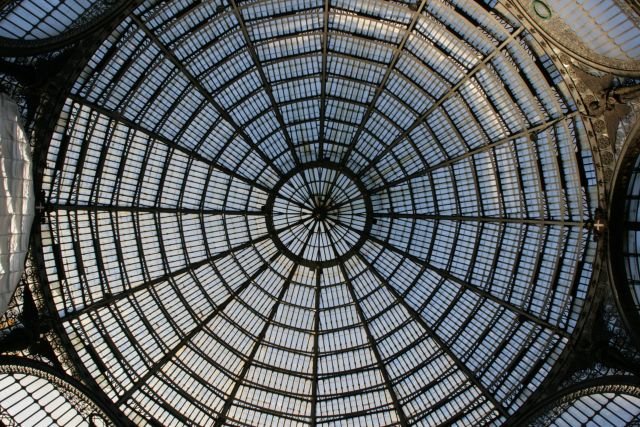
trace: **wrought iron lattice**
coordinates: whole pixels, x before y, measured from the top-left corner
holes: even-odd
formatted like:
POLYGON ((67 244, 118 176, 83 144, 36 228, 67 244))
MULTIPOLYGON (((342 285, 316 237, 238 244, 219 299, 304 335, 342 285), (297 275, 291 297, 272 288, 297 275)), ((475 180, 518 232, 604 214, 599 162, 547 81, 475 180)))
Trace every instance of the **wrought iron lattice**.
POLYGON ((58 36, 66 31, 84 25, 98 17, 114 3, 110 1, 104 1, 92 2, 80 0, 70 0, 63 2, 46 0, 42 1, 14 1, 4 4, 0 9, 0 37, 22 40, 34 40, 58 36))
POLYGON ((607 298, 603 305, 603 320, 609 333, 609 346, 620 351, 621 354, 631 362, 640 367, 640 351, 635 345, 632 338, 629 334, 624 323, 617 310, 613 298, 607 294, 607 298))
POLYGON ((22 358, 1 356, 0 361, 0 388, 3 392, 0 398, 0 422, 4 426, 39 425, 93 426, 98 427, 115 426, 116 421, 111 415, 110 411, 95 401, 85 387, 72 378, 62 375, 45 364, 22 358))
POLYGON ((63 1, 49 0, 21 0, 4 2, 0 7, 0 55, 7 56, 25 57, 67 48, 83 39, 91 36, 95 29, 108 23, 132 5, 136 4, 136 0, 67 0, 63 1))
POLYGON ((562 426, 587 425, 597 427, 636 426, 640 425, 640 388, 627 378, 618 378, 612 377, 604 380, 587 382, 581 385, 559 393, 554 396, 551 403, 541 409, 539 413, 531 419, 529 425, 537 427, 550 426, 562 426), (608 384, 604 381, 612 381, 608 384))
POLYGON ((348 422, 358 425, 500 424, 521 407, 547 376, 570 339, 584 306, 591 275, 594 244, 588 224, 594 208, 596 176, 582 119, 552 59, 506 9, 468 1, 318 1, 146 2, 126 17, 94 53, 71 88, 46 151, 46 161, 40 177, 44 221, 39 230, 42 265, 56 319, 90 378, 134 423, 241 425, 315 425, 348 422))
POLYGON ((640 226, 640 210, 638 209, 640 200, 640 156, 634 163, 633 169, 630 174, 630 178, 625 196, 625 212, 624 219, 625 229, 623 233, 623 253, 625 261, 627 283, 629 288, 632 301, 632 305, 636 313, 636 317, 640 316, 640 248, 638 247, 640 226))

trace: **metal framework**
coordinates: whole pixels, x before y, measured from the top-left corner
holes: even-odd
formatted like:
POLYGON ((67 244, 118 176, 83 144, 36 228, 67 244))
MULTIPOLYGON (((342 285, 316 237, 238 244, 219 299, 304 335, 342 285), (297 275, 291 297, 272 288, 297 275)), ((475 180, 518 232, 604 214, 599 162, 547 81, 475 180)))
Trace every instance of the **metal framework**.
POLYGON ((638 186, 640 170, 639 162, 640 156, 640 125, 636 123, 624 144, 616 170, 616 180, 612 185, 610 214, 608 219, 610 224, 610 238, 609 243, 611 280, 614 285, 613 289, 620 312, 628 327, 629 332, 635 341, 636 346, 640 346, 640 333, 637 328, 640 324, 640 275, 637 270, 640 263, 640 252, 638 246, 638 204, 640 193, 638 186))
POLYGON ((572 0, 507 0, 530 25, 542 34, 547 41, 581 63, 599 70, 619 75, 640 76, 640 3, 636 0, 606 0, 595 2, 576 2, 572 0))
POLYGON ((126 424, 126 420, 119 419, 112 411, 109 405, 96 400, 85 386, 75 379, 52 369, 49 365, 24 358, 0 356, 0 387, 3 392, 3 397, 0 403, 0 424, 11 427, 28 424, 35 425, 74 425, 109 426, 126 424))
POLYGON ((65 98, 50 141, 43 144, 41 217, 36 236, 50 313, 86 380, 135 423, 151 420, 162 425, 324 425, 347 422, 357 425, 501 424, 516 413, 545 380, 573 335, 591 282, 593 241, 591 227, 596 177, 582 118, 554 64, 531 35, 507 10, 467 0, 403 1, 300 1, 208 2, 147 0, 129 14, 89 57, 65 98))
POLYGON ((638 382, 627 376, 611 377, 587 381, 553 394, 547 399, 534 407, 523 421, 528 425, 537 427, 587 425, 598 427, 604 427, 624 425, 631 426, 637 425, 640 421, 640 388, 638 382))
POLYGON ((638 186, 640 174, 639 156, 634 163, 628 177, 626 193, 623 198, 624 208, 624 218, 619 226, 622 245, 616 252, 621 257, 613 260, 616 264, 615 268, 619 268, 620 275, 616 278, 618 282, 618 295, 626 318, 630 325, 636 340, 640 339, 639 332, 635 326, 640 325, 640 273, 638 269, 640 262, 640 253, 638 233, 640 229, 638 206, 640 199, 640 193, 638 186))
POLYGON ((63 2, 47 0, 38 1, 28 0, 11 0, 4 3, 0 10, 0 56, 22 57, 54 52, 66 48, 92 35, 96 28, 103 26, 116 19, 118 15, 125 13, 134 0, 119 0, 94 2, 79 0, 68 0, 63 2))

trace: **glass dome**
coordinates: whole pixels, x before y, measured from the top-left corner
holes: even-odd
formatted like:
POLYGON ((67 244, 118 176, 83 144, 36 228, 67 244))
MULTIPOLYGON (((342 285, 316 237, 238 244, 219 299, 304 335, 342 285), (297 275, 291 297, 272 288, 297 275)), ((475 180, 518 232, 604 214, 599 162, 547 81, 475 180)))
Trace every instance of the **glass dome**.
POLYGON ((28 0, 24 1, 12 2, 4 6, 0 12, 0 36, 9 39, 35 40, 58 36, 66 31, 81 19, 95 3, 87 0, 68 0, 63 2, 46 0, 28 0))
POLYGON ((627 190, 625 197, 625 228, 623 236, 623 251, 625 263, 627 284, 630 290, 632 306, 636 315, 640 315, 640 249, 638 245, 640 241, 639 236, 638 220, 640 217, 639 203, 640 197, 640 156, 635 162, 631 172, 627 190))
POLYGON ((513 0, 512 4, 523 17, 538 31, 545 35, 545 39, 579 62, 602 71, 625 75, 636 76, 640 73, 640 4, 634 1, 620 0, 581 1, 575 0, 513 0))
POLYGON ((527 424, 533 427, 565 427, 578 426, 603 427, 634 426, 640 422, 640 390, 634 380, 627 376, 613 376, 608 378, 592 379, 556 393, 546 400, 530 418, 527 424))
POLYGON ((86 374, 135 423, 234 425, 368 425, 501 424, 523 405, 550 372, 569 341, 583 307, 591 276, 593 240, 588 227, 596 179, 585 131, 575 103, 551 57, 507 10, 469 1, 308 1, 192 2, 144 2, 97 48, 70 90, 47 150, 46 166, 40 177, 45 214, 39 232, 45 276, 62 331, 86 374))
POLYGON ((0 398, 0 425, 9 427, 29 425, 34 426, 45 426, 58 425, 93 427, 114 426, 116 422, 108 408, 92 398, 89 390, 82 384, 70 377, 61 374, 46 364, 27 359, 16 357, 0 356, 0 388, 3 392, 0 398))
POLYGON ((55 55, 82 39, 91 38, 96 28, 107 23, 123 10, 129 2, 121 0, 106 0, 102 1, 88 0, 13 0, 4 2, 0 6, 0 55, 11 62, 19 62, 24 57, 32 57, 44 54, 55 55))

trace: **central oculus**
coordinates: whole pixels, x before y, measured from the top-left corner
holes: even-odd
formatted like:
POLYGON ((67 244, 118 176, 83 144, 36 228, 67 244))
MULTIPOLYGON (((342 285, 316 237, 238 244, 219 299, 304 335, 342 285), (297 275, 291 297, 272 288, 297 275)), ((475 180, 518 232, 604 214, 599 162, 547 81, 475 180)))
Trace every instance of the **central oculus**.
POLYGON ((284 254, 296 262, 312 268, 316 268, 332 266, 344 261, 356 253, 364 243, 370 230, 372 221, 371 204, 368 193, 359 178, 350 171, 332 162, 324 161, 306 164, 288 173, 276 184, 267 201, 267 226, 275 244, 284 254))

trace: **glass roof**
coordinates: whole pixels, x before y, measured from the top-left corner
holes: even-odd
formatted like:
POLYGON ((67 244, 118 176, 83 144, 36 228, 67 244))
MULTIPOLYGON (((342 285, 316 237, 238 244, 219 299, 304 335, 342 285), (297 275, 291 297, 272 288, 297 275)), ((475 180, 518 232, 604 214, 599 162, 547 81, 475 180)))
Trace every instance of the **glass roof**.
POLYGON ((42 363, 16 357, 9 357, 3 356, 0 360, 0 389, 2 393, 0 400, 0 425, 10 427, 27 425, 32 426, 50 426, 55 425, 93 427, 99 427, 113 425, 113 421, 90 396, 84 386, 71 378, 62 376, 49 366, 42 363))
POLYGON ((639 237, 640 229, 639 225, 640 213, 639 207, 640 197, 640 157, 635 162, 630 178, 625 199, 625 225, 623 251, 625 259, 627 278, 635 310, 640 312, 640 249, 638 246, 640 241, 639 237))
MULTIPOLYGON (((608 0, 579 3, 573 0, 556 0, 548 6, 541 2, 535 5, 535 12, 538 16, 550 19, 554 13, 558 15, 562 23, 570 28, 576 36, 577 40, 585 44, 599 54, 609 58, 631 61, 640 59, 640 29, 638 25, 640 18, 631 7, 624 7, 614 0, 608 0)), ((559 20, 555 20, 553 25, 558 25, 559 20)))
POLYGON ((640 400, 637 396, 614 393, 603 393, 584 396, 579 398, 572 402, 564 410, 552 423, 545 425, 564 426, 570 426, 579 424, 583 425, 604 426, 609 426, 613 427, 621 425, 627 425, 640 422, 640 400))
POLYGON ((556 396, 556 400, 544 408, 542 412, 530 420, 529 425, 537 427, 569 427, 577 425, 595 427, 635 426, 640 422, 640 400, 639 391, 636 385, 626 379, 617 377, 620 384, 606 384, 601 380, 575 387, 571 392, 566 392, 560 396, 556 396), (593 385, 600 381, 601 385, 593 385))
POLYGON ((591 274, 594 243, 587 227, 596 180, 583 125, 561 75, 550 57, 508 13, 472 1, 256 1, 236 3, 178 1, 146 2, 125 19, 94 53, 70 91, 49 146, 42 182, 47 221, 41 226, 44 266, 60 323, 89 377, 136 423, 238 425, 368 425, 501 424, 523 404, 546 377, 567 344, 583 306, 591 274))
POLYGON ((0 8, 0 37, 11 39, 35 40, 58 36, 78 24, 89 15, 96 12, 89 9, 100 9, 90 0, 67 0, 63 1, 53 0, 23 0, 19 1, 10 1, 0 8))

